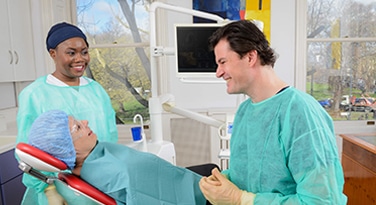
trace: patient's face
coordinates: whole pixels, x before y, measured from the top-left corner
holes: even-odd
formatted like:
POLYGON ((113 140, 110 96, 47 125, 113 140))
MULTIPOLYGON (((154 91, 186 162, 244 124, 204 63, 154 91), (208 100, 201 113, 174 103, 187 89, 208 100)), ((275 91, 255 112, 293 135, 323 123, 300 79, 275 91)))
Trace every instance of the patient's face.
POLYGON ((92 131, 88 125, 88 121, 84 120, 77 120, 73 117, 69 115, 68 121, 69 119, 69 126, 73 142, 77 155, 85 153, 90 152, 95 145, 97 140, 97 135, 92 131))

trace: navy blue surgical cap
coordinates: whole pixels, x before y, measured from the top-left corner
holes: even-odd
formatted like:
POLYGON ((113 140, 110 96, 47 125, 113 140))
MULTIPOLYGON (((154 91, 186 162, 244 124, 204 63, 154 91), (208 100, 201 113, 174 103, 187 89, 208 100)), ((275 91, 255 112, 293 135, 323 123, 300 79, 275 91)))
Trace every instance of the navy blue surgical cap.
POLYGON ((83 38, 88 47, 88 44, 87 39, 85 35, 77 26, 64 22, 56 24, 55 25, 51 27, 50 31, 48 33, 46 40, 47 52, 51 49, 55 49, 59 44, 66 40, 71 38, 78 37, 83 38))

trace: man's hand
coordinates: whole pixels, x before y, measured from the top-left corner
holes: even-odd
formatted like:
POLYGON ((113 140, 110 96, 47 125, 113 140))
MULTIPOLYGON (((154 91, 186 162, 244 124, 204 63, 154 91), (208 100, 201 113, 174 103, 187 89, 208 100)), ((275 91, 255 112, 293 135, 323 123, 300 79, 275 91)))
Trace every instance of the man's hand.
POLYGON ((237 205, 241 205, 242 191, 225 177, 225 176, 221 174, 217 168, 216 168, 212 170, 212 175, 208 177, 204 177, 199 181, 200 188, 202 192, 208 201, 215 205, 219 204, 222 205, 231 205, 229 204, 237 205))

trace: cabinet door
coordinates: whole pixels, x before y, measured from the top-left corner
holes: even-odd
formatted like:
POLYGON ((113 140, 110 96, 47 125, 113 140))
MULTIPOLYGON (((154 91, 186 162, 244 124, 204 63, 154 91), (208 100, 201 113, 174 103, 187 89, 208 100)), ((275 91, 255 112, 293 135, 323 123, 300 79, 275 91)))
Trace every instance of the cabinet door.
POLYGON ((7 1, 2 0, 1 2, 0 0, 0 28, 2 29, 0 41, 0 74, 1 72, 0 78, 0 82, 9 81, 13 80, 14 79, 13 68, 13 60, 14 62, 12 47, 11 49, 9 26, 8 6, 7 1))
POLYGON ((4 195, 3 194, 3 199, 4 205, 17 205, 21 204, 26 187, 22 184, 22 175, 19 175, 19 176, 6 183, 1 185, 1 188, 4 195))
POLYGON ((2 184, 9 181, 14 178, 20 175, 22 175, 23 172, 18 168, 18 162, 15 157, 14 150, 15 149, 13 149, 6 152, 0 154, 0 184, 2 184))
POLYGON ((22 171, 18 167, 18 162, 15 157, 14 150, 13 149, 0 154, 0 192, 1 190, 0 197, 0 202, 3 201, 4 205, 20 204, 21 200, 22 200, 25 189, 26 189, 22 182, 22 171))
POLYGON ((33 39, 30 0, 8 0, 9 8, 11 40, 13 51, 14 58, 15 58, 13 63, 14 67, 14 81, 21 81, 34 80, 36 71, 35 70, 33 39))

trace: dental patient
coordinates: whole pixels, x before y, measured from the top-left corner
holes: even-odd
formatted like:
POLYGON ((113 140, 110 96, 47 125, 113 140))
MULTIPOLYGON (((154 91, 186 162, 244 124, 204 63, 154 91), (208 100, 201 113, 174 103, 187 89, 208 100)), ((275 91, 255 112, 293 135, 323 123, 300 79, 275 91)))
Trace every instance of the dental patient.
POLYGON ((48 153, 64 162, 72 171, 72 173, 79 176, 84 180, 116 200, 117 204, 137 205, 142 204, 164 204, 168 205, 183 204, 190 205, 199 204, 206 204, 206 200, 202 194, 199 187, 199 182, 201 176, 185 168, 176 166, 150 153, 141 152, 123 145, 109 142, 98 142, 96 133, 95 135, 87 124, 90 122, 83 120, 78 120, 62 111, 54 110, 41 114, 34 122, 30 130, 29 137, 29 144, 48 153))

